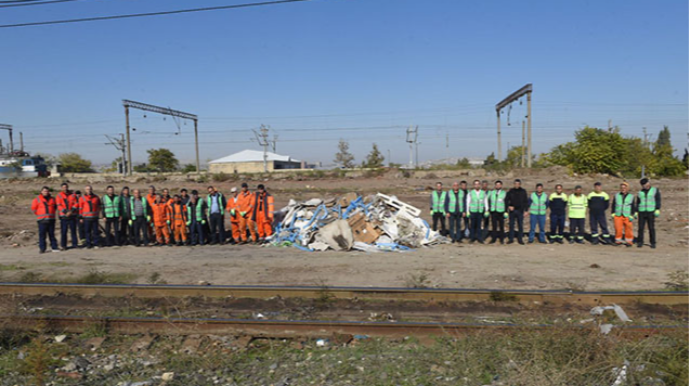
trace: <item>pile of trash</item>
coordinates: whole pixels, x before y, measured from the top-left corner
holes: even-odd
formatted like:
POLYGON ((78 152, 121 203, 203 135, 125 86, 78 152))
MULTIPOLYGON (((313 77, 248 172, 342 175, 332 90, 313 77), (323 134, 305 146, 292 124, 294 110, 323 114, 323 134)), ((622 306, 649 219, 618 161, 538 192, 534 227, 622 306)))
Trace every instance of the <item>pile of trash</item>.
POLYGON ((351 192, 343 196, 324 200, 315 198, 299 203, 293 200, 285 207, 275 213, 277 224, 274 234, 267 240, 274 246, 293 246, 306 251, 322 251, 330 249, 345 251, 354 249, 368 252, 391 251, 403 251, 424 246, 447 243, 451 240, 430 228, 429 224, 420 217, 421 210, 401 201, 396 197, 379 193, 364 197, 351 192))

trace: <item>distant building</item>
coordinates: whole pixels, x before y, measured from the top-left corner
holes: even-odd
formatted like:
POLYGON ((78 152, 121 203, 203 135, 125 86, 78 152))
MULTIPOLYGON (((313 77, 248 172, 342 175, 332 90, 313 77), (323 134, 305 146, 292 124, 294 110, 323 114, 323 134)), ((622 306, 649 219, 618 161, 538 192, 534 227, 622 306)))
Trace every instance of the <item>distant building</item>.
MULTIPOLYGON (((256 150, 244 150, 237 153, 218 159, 209 162, 209 171, 212 173, 256 173, 264 172, 264 152, 256 150)), ((268 152, 267 155, 267 171, 291 169, 298 169, 302 168, 302 162, 290 157, 268 152)))

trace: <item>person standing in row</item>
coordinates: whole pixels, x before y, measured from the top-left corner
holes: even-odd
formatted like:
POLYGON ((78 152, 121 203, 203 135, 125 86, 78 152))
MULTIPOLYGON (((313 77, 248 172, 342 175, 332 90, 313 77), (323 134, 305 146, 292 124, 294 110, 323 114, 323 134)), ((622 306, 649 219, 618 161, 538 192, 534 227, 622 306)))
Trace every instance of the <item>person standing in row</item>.
POLYGON ((516 238, 519 244, 524 245, 523 236, 523 226, 526 215, 525 211, 528 207, 528 198, 526 190, 521 187, 521 180, 517 178, 514 182, 514 187, 507 192, 506 199, 506 204, 508 205, 509 215, 509 225, 508 244, 512 244, 516 238), (518 228, 516 237, 515 224, 518 228))
POLYGON ((491 239, 490 244, 494 244, 498 238, 500 244, 504 244, 505 234, 504 228, 505 224, 505 220, 508 216, 508 212, 506 210, 506 205, 505 201, 506 197, 506 192, 503 188, 502 181, 498 180, 495 183, 495 188, 489 194, 487 200, 489 213, 491 221, 491 239))
POLYGON ((86 247, 86 237, 85 226, 83 221, 83 217, 81 216, 79 203, 81 202, 82 194, 80 190, 75 190, 74 195, 77 207, 76 206, 77 212, 76 219, 77 225, 77 229, 79 241, 79 247, 86 247))
POLYGON ((93 193, 93 188, 89 185, 84 188, 84 195, 80 198, 79 205, 81 220, 80 220, 84 225, 85 238, 86 240, 85 245, 87 249, 95 248, 99 248, 99 215, 101 211, 101 201, 99 197, 93 193))
MULTIPOLYGON (((464 226, 462 231, 463 237, 464 238, 468 238, 468 240, 470 235, 469 231, 470 227, 470 223, 469 216, 465 215, 463 220, 464 226)), ((464 179, 460 183, 460 190, 462 190, 464 194, 465 200, 468 195, 467 183, 464 179)), ((465 213, 467 212, 467 208, 463 208, 465 209, 465 213)))
POLYGON ((170 205, 171 209, 171 227, 173 231, 173 239, 177 246, 181 246, 187 243, 187 209, 179 195, 174 195, 172 204, 170 205))
POLYGON ((570 237, 569 241, 571 244, 575 242, 582 245, 584 242, 584 234, 585 220, 588 204, 587 197, 582 194, 582 187, 578 184, 575 188, 575 192, 568 197, 568 213, 570 224, 570 237))
MULTIPOLYGON (((482 240, 486 240, 489 234, 490 218, 490 216, 485 216, 483 220, 482 229, 482 240)), ((489 186, 489 182, 486 180, 482 180, 481 183, 481 188, 483 192, 484 190, 485 197, 489 198, 488 197, 490 191, 489 186)))
POLYGON ((37 218, 39 238, 39 249, 40 253, 45 253, 47 248, 46 243, 46 238, 49 238, 52 252, 59 252, 57 242, 55 235, 55 217, 57 205, 55 200, 52 196, 48 187, 44 186, 41 190, 39 196, 34 199, 31 206, 32 211, 37 218))
POLYGON ((446 235, 445 218, 445 211, 446 193, 443 189, 443 184, 440 182, 436 182, 436 190, 432 192, 430 199, 430 214, 432 217, 432 228, 435 232, 439 230, 437 226, 440 222, 440 231, 442 235, 446 235))
POLYGON ((191 245, 204 245, 205 239, 205 228, 206 222, 207 204, 205 200, 199 198, 198 191, 196 190, 192 190, 189 203, 187 205, 187 209, 188 213, 187 218, 187 224, 190 230, 190 237, 191 245))
POLYGON ((224 244, 225 240, 224 215, 227 203, 222 193, 218 192, 213 186, 209 186, 208 189, 207 204, 208 208, 210 229, 209 240, 210 244, 224 244))
POLYGON ((473 183, 473 189, 468 194, 466 201, 466 213, 470 218, 470 243, 477 241, 483 244, 482 224, 485 213, 488 206, 487 203, 487 198, 484 192, 481 188, 480 181, 476 179, 473 183))
POLYGON ((237 217, 239 228, 239 233, 242 244, 248 242, 247 235, 248 229, 254 243, 257 239, 256 231, 249 224, 251 214, 253 211, 253 201, 252 199, 253 195, 249 192, 247 183, 241 183, 241 191, 236 200, 236 214, 239 213, 239 217, 237 217))
POLYGON ((62 191, 56 197, 57 212, 60 219, 61 236, 60 241, 60 250, 67 250, 67 233, 70 232, 72 248, 78 248, 77 229, 78 203, 76 197, 76 195, 71 192, 67 183, 62 183, 61 186, 62 191))
POLYGON ((153 221, 154 225, 157 245, 161 246, 164 245, 170 245, 171 238, 170 237, 170 214, 171 208, 166 199, 161 195, 157 195, 153 207, 152 205, 153 221))
POLYGON ((607 192, 602 191, 602 186, 601 182, 596 182, 594 185, 594 191, 589 193, 587 197, 589 211, 591 238, 591 243, 595 245, 599 243, 599 228, 601 228, 601 242, 604 244, 610 244, 610 235, 608 229, 606 211, 609 208, 610 198, 607 192))
POLYGON ((180 190, 180 196, 182 204, 186 206, 189 202, 190 201, 190 197, 186 188, 184 188, 180 190))
POLYGON ((642 178, 640 182, 642 189, 638 194, 637 205, 637 210, 639 214, 638 234, 637 243, 638 248, 642 248, 644 241, 644 235, 645 225, 647 225, 649 229, 650 245, 652 249, 656 248, 655 218, 660 216, 661 202, 661 195, 659 191, 656 187, 652 187, 649 178, 642 178))
POLYGON ((232 196, 227 200, 226 212, 228 212, 230 220, 230 230, 232 237, 232 242, 236 244, 240 243, 241 239, 239 227, 239 222, 238 199, 238 191, 236 187, 232 187, 230 191, 232 196))
POLYGON ((129 187, 126 186, 122 188, 120 195, 120 214, 121 218, 119 232, 119 245, 124 245, 133 244, 132 231, 132 227, 130 224, 131 217, 130 206, 131 196, 129 187))
POLYGON ((565 222, 566 216, 566 211, 568 200, 567 194, 563 193, 563 187, 560 183, 555 186, 556 191, 549 196, 550 220, 550 229, 549 240, 551 244, 557 242, 563 244, 565 222))
POLYGON ((103 198, 102 203, 103 217, 105 220, 105 232, 106 244, 109 248, 114 245, 118 245, 119 224, 121 220, 120 211, 120 200, 119 196, 114 195, 114 187, 109 185, 106 189, 106 194, 103 198))
POLYGON ((546 214, 549 202, 546 193, 543 192, 543 184, 539 183, 536 186, 536 191, 531 194, 528 205, 530 218, 530 229, 528 237, 528 243, 533 243, 535 239, 535 233, 537 224, 539 228, 538 239, 539 243, 545 244, 546 242, 545 232, 546 214))
POLYGON ((612 212, 612 217, 614 221, 615 237, 615 244, 618 245, 625 243, 627 247, 631 247, 634 239, 633 230, 633 216, 636 215, 636 209, 634 196, 629 193, 629 185, 626 181, 620 184, 620 192, 614 196, 614 202, 612 212))
POLYGON ((251 219, 251 223, 255 224, 257 231, 259 236, 259 242, 264 242, 266 238, 272 236, 272 226, 274 215, 274 197, 267 192, 263 184, 259 184, 257 187, 257 191, 255 194, 255 199, 253 211, 251 219))
POLYGON ((465 215, 465 196, 463 191, 461 190, 458 182, 454 182, 451 190, 448 191, 446 196, 445 211, 447 213, 448 221, 448 229, 451 242, 456 243, 461 243, 463 238, 462 231, 462 222, 465 215))
MULTIPOLYGON (((150 185, 146 199, 150 209, 152 209, 156 202, 157 197, 155 185, 150 185)), ((150 221, 148 225, 149 240, 153 241, 156 239, 155 234, 155 225, 153 221, 150 221)))
POLYGON ((139 189, 133 189, 133 195, 128 202, 130 217, 128 224, 131 228, 131 236, 133 244, 138 247, 142 245, 148 246, 149 242, 148 231, 149 227, 147 223, 151 222, 151 218, 152 210, 146 198, 142 197, 139 189))

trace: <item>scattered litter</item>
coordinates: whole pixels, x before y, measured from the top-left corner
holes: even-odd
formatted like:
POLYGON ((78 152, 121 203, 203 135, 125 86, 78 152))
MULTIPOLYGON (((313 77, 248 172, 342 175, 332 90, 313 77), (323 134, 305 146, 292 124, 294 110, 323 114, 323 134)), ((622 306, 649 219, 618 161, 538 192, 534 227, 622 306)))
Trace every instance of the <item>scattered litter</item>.
POLYGON ((612 329, 614 327, 613 324, 602 324, 598 327, 600 328, 600 332, 604 335, 607 335, 612 329))
POLYGON ((58 343, 60 343, 64 341, 67 337, 67 335, 63 335, 58 335, 54 337, 54 340, 58 343))
POLYGON ((613 310, 619 319, 624 322, 632 322, 632 321, 621 307, 615 304, 612 306, 603 306, 605 307, 600 306, 594 307, 590 312, 591 315, 602 315, 605 310, 613 310))
POLYGON ((165 372, 167 373, 163 373, 161 377, 161 380, 165 382, 171 381, 174 379, 175 375, 175 373, 173 372, 165 372))
POLYGON ((346 251, 353 249, 366 252, 393 251, 404 251, 425 246, 448 243, 449 239, 432 230, 427 222, 420 217, 421 210, 400 200, 396 197, 379 193, 364 197, 352 192, 337 198, 326 199, 314 198, 300 203, 291 199, 288 205, 276 212, 276 219, 281 219, 274 234, 267 240, 274 246, 291 246, 307 251, 324 251, 328 249, 346 251))
POLYGON ((617 371, 617 376, 612 386, 620 386, 625 384, 627 379, 627 374, 628 368, 630 364, 626 359, 623 366, 620 369, 614 368, 614 371, 617 371))
POLYGON ((316 342, 316 346, 319 347, 324 347, 328 345, 328 339, 318 339, 316 342))

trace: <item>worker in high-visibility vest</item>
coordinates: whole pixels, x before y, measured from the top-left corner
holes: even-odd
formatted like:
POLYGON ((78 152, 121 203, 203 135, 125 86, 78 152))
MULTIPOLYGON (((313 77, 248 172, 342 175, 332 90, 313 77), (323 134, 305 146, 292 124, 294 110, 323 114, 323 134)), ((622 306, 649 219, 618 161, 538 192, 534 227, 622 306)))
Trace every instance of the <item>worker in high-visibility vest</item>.
POLYGON ((476 179, 473 183, 473 189, 469 191, 466 200, 466 215, 470 217, 470 243, 474 243, 475 240, 483 244, 482 224, 483 218, 489 216, 486 193, 481 188, 480 181, 476 179))
POLYGON ((627 247, 631 247, 634 239, 633 230, 633 220, 636 215, 636 206, 633 194, 629 193, 629 185, 626 181, 620 184, 620 192, 614 196, 614 201, 611 215, 614 221, 615 235, 615 244, 620 245, 624 243, 627 247))
POLYGON ((563 192, 563 187, 560 183, 555 186, 555 192, 549 196, 550 224, 549 243, 558 243, 563 244, 565 222, 566 216, 566 211, 568 200, 568 195, 563 192))
POLYGON ((655 218, 660 216, 661 202, 661 196, 658 188, 651 186, 651 181, 647 178, 642 178, 640 182, 642 189, 638 194, 637 203, 637 212, 639 217, 637 245, 639 249, 643 246, 645 225, 649 227, 650 244, 651 248, 656 248, 655 218))
POLYGON ((105 231, 106 245, 109 246, 118 245, 119 226, 121 220, 120 209, 120 197, 114 194, 114 187, 109 185, 106 189, 106 194, 103 196, 102 203, 103 218, 105 219, 105 231))
POLYGON ((205 231, 207 207, 206 201, 200 198, 197 190, 192 190, 187 207, 187 226, 190 230, 190 235, 191 245, 204 245, 205 241, 205 231))
POLYGON ((227 203, 222 193, 216 190, 212 185, 207 188, 208 193, 207 198, 207 207, 210 231, 209 236, 209 244, 225 244, 225 237, 224 216, 227 203))
POLYGON ((181 246, 187 243, 187 210, 186 206, 182 202, 180 195, 173 196, 173 201, 170 205, 171 211, 170 210, 171 218, 171 225, 174 241, 177 246, 181 246))
POLYGON ((451 189, 447 192, 445 200, 445 210, 448 221, 448 231, 452 243, 461 243, 463 238, 462 233, 462 222, 465 215, 465 196, 463 191, 461 190, 458 182, 454 182, 451 189))
POLYGON ((582 187, 578 184, 575 188, 575 192, 568 197, 568 213, 570 224, 570 236, 569 241, 571 244, 575 242, 582 245, 584 242, 584 230, 586 213, 588 204, 587 197, 582 194, 582 187))
POLYGON ((46 236, 50 240, 52 252, 59 252, 57 242, 55 235, 55 217, 57 205, 55 200, 50 193, 50 189, 46 186, 41 189, 41 193, 32 202, 31 209, 37 219, 39 235, 39 249, 40 253, 45 253, 47 248, 46 243, 46 236))
POLYGON ((489 192, 487 199, 491 222, 491 239, 490 244, 494 244, 498 239, 502 245, 504 244, 505 234, 504 228, 505 224, 505 219, 508 218, 508 214, 505 201, 507 193, 503 188, 502 181, 498 180, 495 183, 495 189, 489 192))
POLYGON ((594 191, 587 194, 588 202, 590 225, 591 243, 595 245, 599 243, 601 235, 601 242, 604 244, 610 244, 610 237, 607 223, 606 210, 608 209, 610 200, 609 194, 603 191, 601 182, 596 182, 594 185, 594 191), (601 228, 601 234, 599 234, 599 228, 601 228))
POLYGON ((60 220, 61 235, 60 242, 60 250, 67 250, 67 238, 68 230, 71 234, 72 248, 78 248, 77 230, 78 202, 75 194, 70 191, 68 183, 62 183, 61 186, 62 191, 56 195, 57 213, 60 220))
POLYGON ((535 234, 537 226, 539 227, 538 239, 539 243, 545 244, 546 242, 545 232, 546 214, 549 202, 547 195, 543 190, 543 184, 539 183, 536 186, 536 191, 531 194, 528 203, 528 211, 530 218, 530 229, 528 237, 528 243, 533 243, 535 239, 535 234))
POLYGON ((259 242, 264 242, 266 238, 272 236, 272 227, 274 216, 274 199, 272 195, 267 192, 263 184, 259 184, 257 187, 257 191, 255 194, 253 211, 250 223, 252 227, 256 227, 259 238, 259 242))
POLYGON ((148 233, 150 228, 148 224, 151 223, 152 207, 150 206, 146 197, 142 197, 140 189, 134 189, 133 194, 128 203, 129 207, 130 219, 128 220, 128 224, 131 228, 132 232, 132 241, 135 246, 148 246, 149 242, 149 238, 148 233))
POLYGON ((101 211, 101 201, 99 197, 93 193, 92 187, 90 185, 85 187, 84 194, 80 199, 79 206, 81 219, 80 220, 84 225, 86 240, 85 244, 86 248, 99 248, 99 215, 101 211))
POLYGON ((442 235, 446 235, 445 218, 446 214, 445 209, 446 193, 443 189, 443 184, 440 182, 436 182, 436 189, 431 193, 430 200, 430 214, 432 217, 432 229, 437 232, 438 228, 436 225, 440 223, 440 231, 442 235))
MULTIPOLYGON (((489 233, 490 225, 490 215, 484 217, 482 225, 482 239, 484 240, 488 237, 489 233)), ((481 183, 481 188, 484 192, 487 199, 490 191, 489 186, 489 182, 486 180, 482 180, 481 183)))
POLYGON ((166 199, 161 195, 157 195, 153 206, 152 204, 153 221, 155 229, 156 241, 157 245, 161 246, 164 245, 168 245, 172 246, 170 234, 171 216, 171 208, 166 199))

